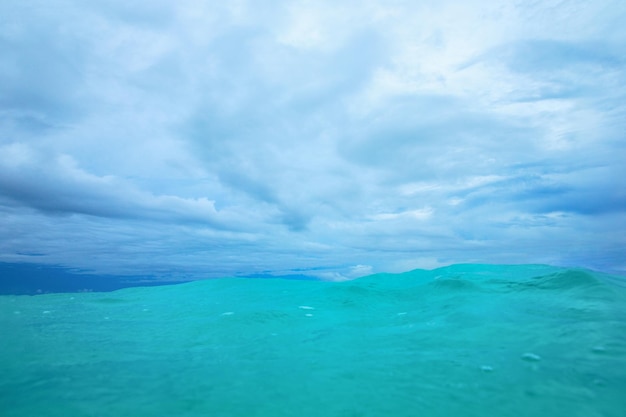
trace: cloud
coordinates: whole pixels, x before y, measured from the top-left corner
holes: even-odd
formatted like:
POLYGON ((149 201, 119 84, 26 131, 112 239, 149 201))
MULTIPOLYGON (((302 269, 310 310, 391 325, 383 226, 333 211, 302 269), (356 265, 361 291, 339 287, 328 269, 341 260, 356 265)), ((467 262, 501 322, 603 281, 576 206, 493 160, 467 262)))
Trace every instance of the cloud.
POLYGON ((135 188, 132 184, 112 176, 99 177, 81 169, 72 157, 65 155, 49 155, 41 154, 24 144, 14 143, 0 148, 0 186, 4 198, 15 204, 19 204, 52 214, 81 214, 109 218, 143 219, 164 222, 187 222, 198 223, 221 229, 239 229, 243 220, 235 213, 216 211, 214 201, 203 198, 193 199, 170 195, 154 195, 135 188))
POLYGON ((121 273, 153 268, 163 275, 180 273, 192 276, 300 274, 336 279, 353 278, 362 273, 463 262, 545 262, 589 266, 609 270, 623 268, 623 253, 626 198, 619 180, 624 176, 626 96, 624 5, 613 0, 505 4, 449 1, 275 2, 270 5, 253 2, 80 2, 53 0, 48 7, 26 0, 0 4, 0 47, 0 210, 6 220, 1 235, 0 260, 17 260, 37 252, 36 261, 121 273))
POLYGON ((486 65, 504 69, 510 72, 510 76, 516 77, 517 89, 510 98, 516 101, 526 101, 591 98, 606 95, 609 89, 617 87, 621 89, 621 69, 624 64, 624 59, 621 55, 619 45, 600 41, 564 41, 549 39, 525 39, 498 45, 466 64, 465 68, 471 65, 486 65))

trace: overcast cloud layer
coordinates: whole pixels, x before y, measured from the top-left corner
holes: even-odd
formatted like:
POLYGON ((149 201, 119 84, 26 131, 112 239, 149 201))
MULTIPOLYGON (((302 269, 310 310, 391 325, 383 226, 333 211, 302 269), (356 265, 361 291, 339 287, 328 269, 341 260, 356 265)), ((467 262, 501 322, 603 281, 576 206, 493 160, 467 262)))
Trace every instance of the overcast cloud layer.
POLYGON ((101 273, 144 274, 188 278, 259 274, 303 274, 328 279, 344 279, 381 271, 399 271, 462 262, 507 263, 552 263, 626 273, 626 4, 623 0, 465 1, 234 1, 19 0, 0 3, 0 261, 49 263, 101 273))

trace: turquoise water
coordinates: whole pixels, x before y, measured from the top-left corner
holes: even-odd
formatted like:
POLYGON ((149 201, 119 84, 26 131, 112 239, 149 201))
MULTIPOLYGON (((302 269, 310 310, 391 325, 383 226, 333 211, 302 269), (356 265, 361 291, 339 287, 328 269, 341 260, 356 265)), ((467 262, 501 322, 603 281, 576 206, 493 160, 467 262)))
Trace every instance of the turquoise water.
POLYGON ((397 275, 381 274, 341 283, 268 279, 218 279, 171 286, 125 289, 110 293, 87 293, 0 297, 0 413, 3 417, 144 416, 397 416, 480 416, 623 417, 626 413, 626 288, 620 278, 585 271, 535 265, 513 266, 460 265, 429 271, 419 270, 397 275))

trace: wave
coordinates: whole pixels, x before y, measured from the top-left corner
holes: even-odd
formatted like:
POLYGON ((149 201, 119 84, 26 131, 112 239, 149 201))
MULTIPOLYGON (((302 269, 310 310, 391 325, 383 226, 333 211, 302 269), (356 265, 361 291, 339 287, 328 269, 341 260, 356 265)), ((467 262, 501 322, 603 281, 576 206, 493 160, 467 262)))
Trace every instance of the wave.
POLYGON ((131 415, 314 416, 487 416, 584 415, 620 417, 626 405, 626 291, 622 278, 575 268, 560 268, 543 265, 475 265, 471 264, 393 274, 378 274, 344 282, 242 279, 218 279, 161 287, 130 288, 108 293, 52 294, 37 296, 0 296, 0 325, 7 337, 0 346, 0 406, 8 416, 104 416, 131 415))

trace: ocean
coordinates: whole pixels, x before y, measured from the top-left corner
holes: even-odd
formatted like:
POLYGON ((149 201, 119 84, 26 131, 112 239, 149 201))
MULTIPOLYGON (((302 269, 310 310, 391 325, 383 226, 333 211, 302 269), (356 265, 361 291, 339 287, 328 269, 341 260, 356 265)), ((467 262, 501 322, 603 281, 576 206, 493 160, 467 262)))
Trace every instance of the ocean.
POLYGON ((159 287, 128 288, 108 293, 66 293, 31 296, 0 296, 0 415, 4 417, 118 417, 122 416, 247 417, 356 417, 377 416, 410 417, 479 416, 622 417, 626 415, 626 278, 582 270, 537 265, 456 265, 430 271, 418 270, 400 274, 379 274, 343 282, 226 278, 159 287))

